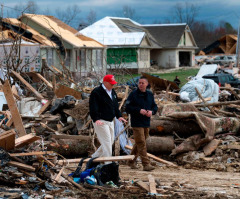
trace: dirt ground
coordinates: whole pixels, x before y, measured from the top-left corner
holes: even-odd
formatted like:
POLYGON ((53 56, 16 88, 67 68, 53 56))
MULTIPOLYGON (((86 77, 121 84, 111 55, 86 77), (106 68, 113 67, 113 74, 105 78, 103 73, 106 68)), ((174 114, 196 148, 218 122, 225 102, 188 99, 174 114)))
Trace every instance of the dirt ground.
POLYGON ((140 179, 143 181, 148 182, 148 174, 152 174, 155 178, 160 180, 160 185, 158 188, 160 191, 164 189, 163 194, 169 196, 166 198, 230 198, 240 198, 240 173, 224 172, 218 172, 214 170, 201 170, 185 169, 181 167, 177 168, 169 168, 162 166, 157 165, 156 169, 152 172, 148 172, 142 171, 142 168, 135 170, 129 169, 128 165, 120 165, 120 174, 122 181, 128 180, 133 181, 140 179), (178 197, 173 197, 177 193, 178 197))

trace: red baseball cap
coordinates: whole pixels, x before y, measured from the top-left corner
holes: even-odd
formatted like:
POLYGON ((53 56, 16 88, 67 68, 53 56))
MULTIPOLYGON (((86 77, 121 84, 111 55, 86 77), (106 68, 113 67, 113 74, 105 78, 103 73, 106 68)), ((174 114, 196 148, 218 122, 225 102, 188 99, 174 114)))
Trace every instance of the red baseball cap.
POLYGON ((104 76, 103 81, 108 82, 113 85, 118 83, 115 81, 114 75, 108 74, 104 76))

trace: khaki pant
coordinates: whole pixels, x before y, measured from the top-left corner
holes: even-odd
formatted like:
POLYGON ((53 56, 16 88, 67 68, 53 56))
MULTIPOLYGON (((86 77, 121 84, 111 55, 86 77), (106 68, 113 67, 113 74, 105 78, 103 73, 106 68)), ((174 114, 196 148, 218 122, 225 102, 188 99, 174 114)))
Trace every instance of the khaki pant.
POLYGON ((147 155, 146 139, 149 137, 149 128, 137 127, 133 127, 133 132, 135 143, 131 152, 131 155, 135 155, 135 156, 134 160, 130 161, 130 163, 134 163, 136 160, 139 155, 142 161, 142 165, 145 166, 149 164, 150 162, 150 161, 147 155))
MULTIPOLYGON (((111 122, 103 120, 99 120, 101 121, 105 124, 101 125, 97 125, 94 123, 93 122, 94 130, 97 135, 97 137, 101 145, 97 150, 92 156, 93 158, 98 157, 108 157, 112 156, 112 146, 114 142, 114 123, 113 121, 111 122)), ((105 164, 112 163, 110 162, 105 162, 105 164)))

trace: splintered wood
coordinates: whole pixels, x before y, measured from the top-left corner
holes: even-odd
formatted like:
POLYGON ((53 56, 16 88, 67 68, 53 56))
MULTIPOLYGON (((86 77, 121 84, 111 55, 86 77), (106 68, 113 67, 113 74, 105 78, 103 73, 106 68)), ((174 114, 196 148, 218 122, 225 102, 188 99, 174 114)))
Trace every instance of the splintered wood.
POLYGON ((10 109, 14 124, 15 127, 19 136, 23 136, 27 134, 26 133, 25 129, 23 125, 22 119, 18 110, 17 105, 13 96, 12 92, 11 87, 8 80, 6 80, 3 86, 3 88, 4 94, 8 104, 9 109, 10 109))

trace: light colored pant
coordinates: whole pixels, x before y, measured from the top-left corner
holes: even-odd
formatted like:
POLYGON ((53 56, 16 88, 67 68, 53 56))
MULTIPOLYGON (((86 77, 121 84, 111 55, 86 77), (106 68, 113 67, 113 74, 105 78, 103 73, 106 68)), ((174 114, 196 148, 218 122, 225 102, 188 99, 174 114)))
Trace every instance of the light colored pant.
MULTIPOLYGON (((101 145, 97 150, 92 156, 93 158, 98 157, 108 157, 112 156, 112 146, 114 142, 114 121, 110 122, 103 120, 99 120, 101 121, 105 124, 101 125, 97 125, 94 123, 93 122, 94 129, 97 135, 97 137, 101 145)), ((105 164, 112 163, 110 162, 105 162, 105 164)))

